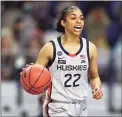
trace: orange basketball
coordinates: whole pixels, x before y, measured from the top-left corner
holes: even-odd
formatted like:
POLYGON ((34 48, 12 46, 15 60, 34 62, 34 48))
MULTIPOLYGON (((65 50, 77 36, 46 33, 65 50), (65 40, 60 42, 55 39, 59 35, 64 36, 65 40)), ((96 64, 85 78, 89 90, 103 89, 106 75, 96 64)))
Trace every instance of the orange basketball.
POLYGON ((36 95, 38 95, 45 92, 48 88, 49 84, 50 86, 51 80, 51 76, 49 71, 48 70, 48 69, 41 65, 35 64, 33 65, 28 66, 30 67, 25 68, 23 72, 21 73, 20 82, 25 91, 26 91, 31 94, 36 95))

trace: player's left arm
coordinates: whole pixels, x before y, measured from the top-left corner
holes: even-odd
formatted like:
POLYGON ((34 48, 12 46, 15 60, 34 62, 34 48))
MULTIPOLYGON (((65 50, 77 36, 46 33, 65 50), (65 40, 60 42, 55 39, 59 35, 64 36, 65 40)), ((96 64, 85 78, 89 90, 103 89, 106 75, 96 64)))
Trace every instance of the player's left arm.
POLYGON ((97 99, 101 99, 103 97, 103 93, 101 87, 101 81, 98 73, 97 58, 97 49, 95 45, 93 43, 89 42, 89 49, 90 57, 89 72, 89 77, 90 83, 92 90, 92 94, 93 98, 97 99))

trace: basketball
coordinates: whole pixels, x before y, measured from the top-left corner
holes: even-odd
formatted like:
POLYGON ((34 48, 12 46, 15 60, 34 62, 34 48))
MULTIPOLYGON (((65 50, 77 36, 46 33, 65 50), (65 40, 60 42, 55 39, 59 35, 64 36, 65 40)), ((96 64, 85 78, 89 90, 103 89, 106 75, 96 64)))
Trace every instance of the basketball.
POLYGON ((20 78, 20 82, 25 91, 29 93, 34 95, 38 95, 45 92, 48 88, 49 84, 50 86, 51 80, 51 76, 49 71, 48 70, 48 69, 41 65, 35 64, 33 65, 31 65, 24 69, 24 71, 22 71, 20 78))

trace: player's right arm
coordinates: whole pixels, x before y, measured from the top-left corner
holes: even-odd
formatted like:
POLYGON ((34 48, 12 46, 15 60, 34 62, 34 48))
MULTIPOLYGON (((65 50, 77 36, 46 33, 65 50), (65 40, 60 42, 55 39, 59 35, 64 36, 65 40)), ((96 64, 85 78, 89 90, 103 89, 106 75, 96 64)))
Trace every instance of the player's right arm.
MULTIPOLYGON (((36 62, 35 64, 39 64, 45 67, 47 66, 50 60, 52 60, 53 56, 53 47, 50 41, 49 43, 45 44, 40 51, 36 62)), ((41 94, 40 100, 42 105, 43 105, 44 101, 46 97, 46 96, 45 92, 42 96, 41 94)))
MULTIPOLYGON (((53 56, 53 47, 50 41, 49 43, 45 44, 41 49, 38 56, 37 60, 36 60, 35 64, 39 64, 45 67, 47 66, 50 60, 52 60, 53 56)), ((25 71, 23 70, 30 65, 33 65, 35 63, 29 63, 31 64, 26 64, 26 65, 23 69, 22 67, 22 71, 25 71)), ((22 72, 19 74, 21 75, 22 72)))
MULTIPOLYGON (((35 63, 35 64, 39 64, 45 67, 48 65, 49 61, 51 61, 53 57, 53 46, 51 42, 50 42, 46 44, 41 48, 41 49, 38 55, 38 57, 35 63)), ((42 97, 40 98, 42 103, 42 105, 45 99, 45 94, 44 94, 40 96, 42 97)), ((28 67, 30 65, 32 64, 30 64, 28 65, 27 63, 26 67, 28 67)), ((25 69, 24 67, 22 71, 24 70, 25 69)), ((21 75, 22 72, 19 74, 21 75)))
POLYGON ((37 59, 35 63, 35 64, 39 64, 45 67, 48 65, 49 61, 51 61, 53 57, 53 47, 50 41, 49 43, 45 44, 40 51, 37 59))

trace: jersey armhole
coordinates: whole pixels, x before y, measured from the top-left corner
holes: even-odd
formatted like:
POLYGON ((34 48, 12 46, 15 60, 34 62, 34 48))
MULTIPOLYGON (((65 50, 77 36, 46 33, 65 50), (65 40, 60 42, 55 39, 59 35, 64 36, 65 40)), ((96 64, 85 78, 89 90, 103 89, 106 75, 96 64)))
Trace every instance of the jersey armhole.
POLYGON ((50 60, 47 66, 48 69, 53 63, 56 57, 56 47, 54 41, 48 41, 52 43, 53 49, 53 56, 52 60, 50 60))
POLYGON ((87 50, 87 54, 88 60, 88 64, 90 64, 90 59, 89 46, 89 42, 86 38, 87 50))

